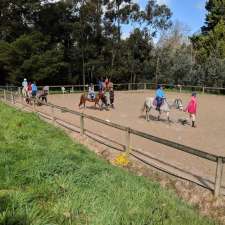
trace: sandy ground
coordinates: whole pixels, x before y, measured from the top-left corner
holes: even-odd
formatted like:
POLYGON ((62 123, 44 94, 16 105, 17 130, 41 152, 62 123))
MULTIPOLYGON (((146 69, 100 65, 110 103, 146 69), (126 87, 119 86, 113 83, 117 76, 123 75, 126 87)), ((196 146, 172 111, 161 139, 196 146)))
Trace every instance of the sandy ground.
MULTIPOLYGON (((80 94, 49 95, 49 102, 91 115, 113 122, 133 128, 150 134, 156 136, 164 138, 199 149, 200 150, 218 155, 225 156, 225 97, 213 95, 198 95, 198 103, 197 128, 192 128, 188 125, 184 126, 177 122, 179 118, 189 118, 186 113, 173 109, 170 114, 170 117, 173 122, 169 125, 166 120, 166 115, 162 115, 162 121, 156 121, 157 111, 152 111, 152 121, 146 122, 144 114, 141 110, 146 97, 154 96, 154 91, 147 91, 138 93, 118 92, 115 93, 115 108, 108 111, 103 111, 93 108, 93 103, 87 103, 87 108, 80 110, 78 106, 80 94)), ((156 163, 163 164, 172 168, 193 176, 201 182, 210 181, 214 182, 216 164, 168 147, 131 135, 132 147, 139 149, 147 154, 156 163)), ((94 132, 125 144, 125 133, 108 126, 102 125, 90 120, 85 120, 85 128, 94 132)), ((75 115, 56 111, 56 116, 75 125, 79 126, 80 118, 75 115)), ((183 94, 171 92, 166 94, 169 101, 177 98, 181 98, 185 107, 190 97, 190 94, 183 94)), ((42 106, 38 110, 50 113, 52 109, 42 106)), ((225 186, 225 169, 222 184, 225 186)))

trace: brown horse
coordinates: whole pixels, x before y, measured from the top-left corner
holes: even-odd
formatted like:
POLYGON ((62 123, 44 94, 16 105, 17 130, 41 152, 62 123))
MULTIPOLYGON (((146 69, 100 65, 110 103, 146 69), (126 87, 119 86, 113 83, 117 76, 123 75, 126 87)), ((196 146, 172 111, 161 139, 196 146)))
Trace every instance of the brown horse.
POLYGON ((90 99, 84 94, 81 95, 80 100, 79 107, 81 107, 83 105, 85 109, 86 103, 86 101, 90 102, 94 102, 95 104, 95 109, 97 106, 98 105, 101 110, 103 106, 103 103, 106 107, 106 108, 108 107, 106 102, 106 98, 104 94, 98 93, 94 99, 90 99), (99 102, 101 99, 102 104, 100 106, 99 102))

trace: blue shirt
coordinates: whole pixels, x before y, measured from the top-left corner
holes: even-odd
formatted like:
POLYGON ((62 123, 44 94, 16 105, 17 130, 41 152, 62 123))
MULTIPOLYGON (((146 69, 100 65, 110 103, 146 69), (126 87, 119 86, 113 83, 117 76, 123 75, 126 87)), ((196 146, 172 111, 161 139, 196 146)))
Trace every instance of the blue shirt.
POLYGON ((156 92, 156 97, 164 98, 165 96, 164 91, 161 89, 157 89, 156 92))
POLYGON ((36 84, 32 84, 32 91, 37 91, 37 87, 36 84))
POLYGON ((100 91, 102 88, 102 83, 100 79, 98 82, 98 87, 100 91))

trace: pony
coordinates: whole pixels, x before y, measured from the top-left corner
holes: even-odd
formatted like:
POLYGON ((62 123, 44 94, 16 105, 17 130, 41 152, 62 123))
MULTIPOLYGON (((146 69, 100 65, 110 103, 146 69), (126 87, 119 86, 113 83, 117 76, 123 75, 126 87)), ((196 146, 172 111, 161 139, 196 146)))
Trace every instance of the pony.
POLYGON ((48 91, 44 90, 40 91, 39 91, 36 96, 39 101, 38 100, 38 105, 42 105, 42 103, 40 101, 47 103, 47 101, 48 91))
POLYGON ((28 104, 29 103, 29 99, 28 101, 29 95, 27 87, 23 87, 22 90, 22 95, 24 99, 24 102, 25 100, 28 104))
POLYGON ((91 99, 89 98, 84 94, 81 95, 79 105, 78 105, 80 109, 83 104, 84 109, 86 106, 86 104, 87 100, 89 102, 93 102, 96 104, 94 105, 96 109, 98 104, 100 110, 101 108, 102 110, 104 104, 106 107, 107 108, 108 108, 107 101, 105 95, 102 93, 98 93, 94 99, 91 99), (102 104, 100 106, 99 102, 101 99, 102 104))
MULTIPOLYGON (((159 113, 157 118, 160 120, 160 115, 161 117, 162 112, 164 112, 166 113, 168 122, 171 122, 169 116, 171 108, 175 108, 181 110, 183 110, 182 100, 180 98, 176 98, 171 104, 165 99, 164 99, 162 104, 160 108, 160 110, 157 110, 159 113)), ((151 97, 150 98, 146 98, 142 111, 144 112, 145 110, 146 114, 146 120, 149 121, 150 119, 150 113, 151 109, 155 109, 156 110, 156 107, 155 98, 151 97)))

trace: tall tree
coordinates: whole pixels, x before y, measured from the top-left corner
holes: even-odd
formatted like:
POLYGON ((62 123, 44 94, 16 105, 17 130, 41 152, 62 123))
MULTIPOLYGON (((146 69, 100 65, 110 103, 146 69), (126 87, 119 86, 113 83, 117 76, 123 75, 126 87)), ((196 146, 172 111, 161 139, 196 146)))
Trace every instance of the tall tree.
POLYGON ((206 17, 205 26, 202 27, 202 31, 199 35, 195 35, 191 38, 195 51, 196 59, 198 64, 202 68, 206 75, 203 82, 209 85, 224 85, 225 81, 224 77, 225 71, 221 68, 224 68, 225 50, 225 0, 209 0, 206 4, 206 8, 208 12, 206 17), (208 65, 213 65, 214 70, 208 68, 208 65), (223 79, 223 81, 217 82, 217 80, 220 80, 223 79))
POLYGON ((206 33, 214 29, 214 28, 221 20, 224 21, 225 21, 225 0, 208 0, 205 7, 208 12, 206 16, 206 20, 205 23, 206 25, 202 27, 202 32, 205 33, 206 33))
POLYGON ((19 36, 32 30, 33 26, 33 21, 35 12, 39 11, 39 10, 41 6, 41 1, 39 0, 4 0, 0 1, 0 39, 3 40, 9 41, 13 41, 19 36))

